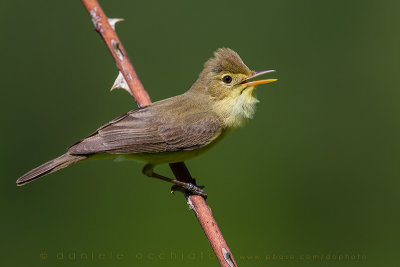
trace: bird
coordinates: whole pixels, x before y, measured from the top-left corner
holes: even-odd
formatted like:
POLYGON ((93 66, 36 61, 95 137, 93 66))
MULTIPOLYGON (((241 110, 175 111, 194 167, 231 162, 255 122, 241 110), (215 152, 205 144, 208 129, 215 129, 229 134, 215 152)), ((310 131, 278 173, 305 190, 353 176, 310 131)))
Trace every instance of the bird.
POLYGON ((257 99, 255 95, 255 89, 257 85, 271 83, 278 79, 268 79, 251 81, 254 77, 273 72, 275 70, 252 71, 244 63, 240 57, 234 50, 227 48, 219 48, 205 64, 203 69, 190 89, 179 95, 155 102, 147 106, 132 110, 107 123, 85 138, 71 145, 65 153, 35 168, 21 176, 15 183, 20 186, 76 163, 90 159, 123 157, 145 163, 142 173, 150 177, 161 179, 189 189, 197 188, 190 185, 155 173, 154 169, 157 165, 170 163, 183 162, 206 152, 224 138, 229 132, 243 125, 246 121, 254 116, 257 99))

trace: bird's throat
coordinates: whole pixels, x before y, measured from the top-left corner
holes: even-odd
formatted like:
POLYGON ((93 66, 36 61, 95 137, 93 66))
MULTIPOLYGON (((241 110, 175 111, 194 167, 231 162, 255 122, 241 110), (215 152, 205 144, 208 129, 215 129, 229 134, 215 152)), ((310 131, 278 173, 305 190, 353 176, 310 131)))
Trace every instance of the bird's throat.
POLYGON ((236 95, 232 95, 228 96, 221 100, 216 103, 214 107, 216 111, 222 118, 226 127, 230 128, 234 128, 242 126, 247 119, 251 119, 254 115, 256 109, 256 105, 259 101, 255 98, 254 93, 254 88, 248 88, 243 90, 236 95))

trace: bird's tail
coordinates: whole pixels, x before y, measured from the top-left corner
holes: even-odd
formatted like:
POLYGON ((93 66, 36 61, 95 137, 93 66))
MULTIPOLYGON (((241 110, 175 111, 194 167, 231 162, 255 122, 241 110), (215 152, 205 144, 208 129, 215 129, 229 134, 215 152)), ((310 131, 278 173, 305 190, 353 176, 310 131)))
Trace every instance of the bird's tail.
POLYGON ((66 153, 52 160, 47 162, 36 168, 28 172, 19 178, 16 182, 18 186, 19 186, 23 185, 43 176, 51 173, 66 167, 72 164, 85 159, 88 157, 84 155, 72 155, 68 153, 66 153))

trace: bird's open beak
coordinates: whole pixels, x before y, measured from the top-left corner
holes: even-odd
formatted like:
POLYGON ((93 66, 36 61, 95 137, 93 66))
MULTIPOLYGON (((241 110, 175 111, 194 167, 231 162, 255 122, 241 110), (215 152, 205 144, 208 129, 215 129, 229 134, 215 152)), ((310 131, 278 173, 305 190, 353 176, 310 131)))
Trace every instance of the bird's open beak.
POLYGON ((261 71, 256 71, 249 77, 244 81, 241 83, 247 86, 257 86, 257 85, 269 83, 277 81, 277 79, 268 79, 253 81, 248 81, 248 80, 261 75, 268 73, 275 72, 275 70, 265 70, 261 71))

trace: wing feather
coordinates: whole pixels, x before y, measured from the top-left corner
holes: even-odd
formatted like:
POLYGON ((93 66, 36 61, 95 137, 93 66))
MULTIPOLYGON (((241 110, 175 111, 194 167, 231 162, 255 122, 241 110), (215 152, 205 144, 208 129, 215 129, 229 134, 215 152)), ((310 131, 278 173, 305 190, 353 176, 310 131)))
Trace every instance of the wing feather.
POLYGON ((192 150, 206 145, 219 136, 222 130, 221 123, 218 117, 213 112, 194 112, 181 116, 161 116, 156 108, 144 108, 132 111, 116 119, 101 127, 93 134, 73 145, 69 149, 69 154, 82 155, 101 153, 124 154, 169 152, 183 150, 192 150))

